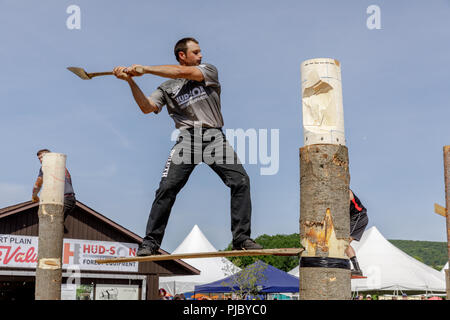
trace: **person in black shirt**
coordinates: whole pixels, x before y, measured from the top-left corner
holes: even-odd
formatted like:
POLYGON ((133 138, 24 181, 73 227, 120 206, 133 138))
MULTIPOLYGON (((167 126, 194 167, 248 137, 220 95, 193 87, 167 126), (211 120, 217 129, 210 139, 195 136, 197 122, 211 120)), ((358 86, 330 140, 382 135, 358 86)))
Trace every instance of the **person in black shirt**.
POLYGON ((349 189, 350 203, 350 238, 349 245, 345 252, 352 262, 353 268, 351 271, 352 275, 359 276, 364 276, 360 268, 357 260, 355 251, 350 244, 353 240, 360 241, 368 222, 367 210, 362 204, 358 197, 349 189))

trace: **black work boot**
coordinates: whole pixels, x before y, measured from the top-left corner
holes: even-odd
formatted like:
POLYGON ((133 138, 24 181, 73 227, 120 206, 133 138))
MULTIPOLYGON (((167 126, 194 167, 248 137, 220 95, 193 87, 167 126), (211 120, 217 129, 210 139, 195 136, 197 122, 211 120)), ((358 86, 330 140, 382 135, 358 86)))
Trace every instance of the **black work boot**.
POLYGON ((263 249, 263 247, 255 242, 254 240, 249 238, 238 244, 237 245, 233 243, 233 247, 232 250, 258 250, 263 249))
POLYGON ((154 246, 149 245, 141 244, 138 249, 136 255, 139 256, 149 256, 158 254, 158 248, 154 246))
POLYGON ((355 256, 350 259, 353 265, 354 269, 351 270, 351 275, 354 276, 363 276, 363 274, 359 266, 359 264, 357 260, 356 256, 355 256))

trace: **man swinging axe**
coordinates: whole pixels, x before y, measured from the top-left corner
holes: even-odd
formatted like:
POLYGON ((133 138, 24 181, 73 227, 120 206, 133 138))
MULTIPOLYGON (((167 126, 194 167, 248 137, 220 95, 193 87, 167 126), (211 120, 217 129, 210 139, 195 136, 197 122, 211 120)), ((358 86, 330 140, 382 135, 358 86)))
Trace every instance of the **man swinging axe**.
POLYGON ((180 130, 180 134, 171 152, 164 169, 160 183, 153 202, 147 224, 145 237, 137 252, 138 256, 156 255, 161 244, 168 221, 171 210, 177 195, 186 183, 190 175, 198 163, 205 161, 231 190, 231 227, 234 250, 263 249, 250 238, 251 214, 250 182, 247 174, 234 151, 227 141, 222 131, 223 122, 220 99, 221 87, 218 77, 218 71, 216 67, 210 64, 202 63, 202 54, 198 41, 193 38, 183 38, 176 43, 174 53, 179 65, 169 65, 151 66, 133 65, 127 68, 119 66, 114 69, 113 73, 119 79, 125 80, 130 86, 134 99, 144 114, 153 113, 158 114, 166 104, 169 114, 175 122, 175 127, 180 130), (141 76, 145 74, 151 74, 170 79, 159 86, 149 97, 145 96, 133 79, 134 76, 141 76), (205 150, 216 150, 212 154, 213 161, 205 158, 205 150), (195 139, 200 135, 200 143, 195 139), (182 162, 178 158, 182 154, 182 162))

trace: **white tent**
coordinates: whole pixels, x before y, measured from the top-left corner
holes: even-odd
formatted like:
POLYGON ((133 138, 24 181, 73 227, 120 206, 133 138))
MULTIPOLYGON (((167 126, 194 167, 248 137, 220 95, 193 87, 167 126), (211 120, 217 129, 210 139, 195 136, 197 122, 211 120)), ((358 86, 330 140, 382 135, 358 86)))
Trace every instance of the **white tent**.
MULTIPOLYGON (((354 241, 350 244, 355 249, 359 264, 363 272, 367 279, 351 279, 351 285, 352 291, 373 291, 377 290, 404 291, 413 290, 411 291, 440 292, 446 290, 445 280, 442 273, 430 267, 411 257, 387 241, 375 226, 366 231, 363 235, 360 242, 354 241)), ((299 278, 299 270, 297 267, 288 272, 293 275, 299 278)))
MULTIPOLYGON (((183 259, 183 261, 201 271, 200 275, 184 276, 160 277, 159 284, 159 288, 163 288, 169 293, 173 295, 181 293, 194 291, 195 285, 199 285, 215 281, 226 277, 241 270, 228 260, 224 258, 217 258, 205 258, 183 259)), ((186 253, 211 252, 216 252, 218 251, 208 240, 197 225, 195 225, 189 234, 173 252, 173 254, 186 253)))
POLYGON ((449 263, 447 262, 441 271, 441 273, 443 273, 445 277, 445 270, 448 269, 449 269, 449 263))
POLYGON ((352 245, 355 249, 360 266, 367 278, 368 279, 352 279, 352 291, 386 290, 401 291, 411 290, 416 291, 435 292, 446 291, 445 279, 440 272, 422 263, 416 259, 408 255, 385 239, 375 226, 365 232, 360 242, 352 242, 352 245))
POLYGON ((288 272, 290 274, 298 278, 299 278, 299 266, 298 266, 294 268, 288 272))

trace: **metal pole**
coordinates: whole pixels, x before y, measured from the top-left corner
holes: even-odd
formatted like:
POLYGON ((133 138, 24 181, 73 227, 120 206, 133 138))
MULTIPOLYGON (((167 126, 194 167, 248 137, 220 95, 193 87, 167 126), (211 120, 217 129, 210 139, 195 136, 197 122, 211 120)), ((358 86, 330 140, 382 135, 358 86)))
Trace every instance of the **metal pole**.
POLYGON ((350 222, 349 213, 349 187, 348 150, 345 143, 340 66, 339 61, 332 59, 312 59, 303 62, 301 66, 302 85, 303 127, 305 147, 300 148, 300 234, 301 242, 305 250, 302 254, 300 261, 299 276, 300 280, 300 300, 351 300, 350 263, 345 251, 349 243, 350 222))
MULTIPOLYGON (((443 147, 444 161, 444 171, 445 187, 446 209, 446 215, 447 245, 448 253, 449 267, 450 265, 450 217, 449 213, 450 205, 450 145, 448 145, 443 147)), ((446 280, 447 300, 450 300, 450 266, 445 272, 446 276, 446 280)))
POLYGON ((43 178, 43 186, 40 198, 40 202, 38 214, 39 218, 38 262, 36 270, 35 300, 61 300, 62 264, 63 228, 63 213, 64 193, 65 171, 66 155, 55 153, 48 153, 44 155, 42 164, 43 178))

